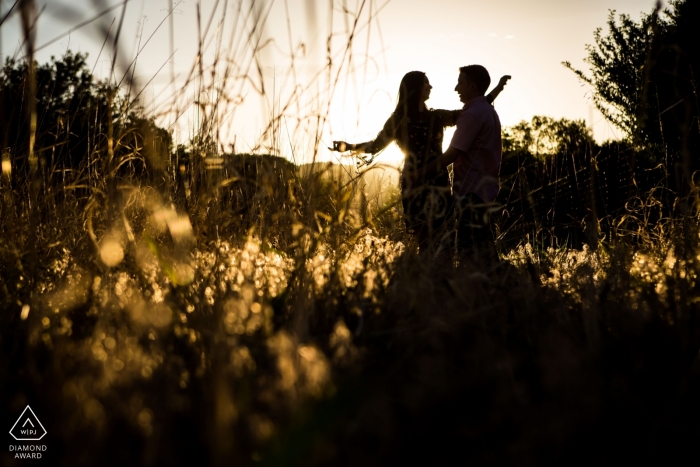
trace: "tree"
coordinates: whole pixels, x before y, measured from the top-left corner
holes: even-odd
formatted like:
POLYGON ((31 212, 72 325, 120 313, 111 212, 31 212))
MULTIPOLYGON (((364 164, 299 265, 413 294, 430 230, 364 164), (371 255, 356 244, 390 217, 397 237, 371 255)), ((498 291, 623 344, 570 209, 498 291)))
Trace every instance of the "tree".
MULTIPOLYGON (((36 65, 36 136, 35 149, 44 173, 52 174, 58 169, 65 175, 65 169, 74 170, 86 166, 90 159, 105 159, 110 118, 112 123, 115 156, 135 155, 157 169, 163 168, 162 158, 170 152, 172 141, 169 133, 156 125, 152 119, 145 118, 137 106, 125 112, 117 89, 105 83, 96 82, 86 63, 87 55, 69 51, 59 59, 52 58, 49 64, 36 65)), ((20 181, 26 173, 26 156, 28 152, 30 125, 26 102, 30 99, 28 81, 29 77, 28 64, 8 59, 0 74, 0 151, 11 154, 14 180, 20 181)))
POLYGON ((590 65, 592 76, 587 76, 583 71, 574 69, 568 61, 563 65, 570 69, 584 82, 594 88, 593 98, 594 104, 606 119, 632 137, 637 133, 637 118, 639 107, 643 100, 644 76, 645 65, 649 54, 648 50, 652 35, 651 26, 655 19, 654 15, 644 15, 640 23, 636 23, 627 15, 621 14, 618 21, 615 16, 615 11, 610 11, 608 19, 609 34, 604 36, 600 27, 593 32, 596 45, 585 45, 588 56, 584 61, 590 65))
POLYGON ((526 150, 538 158, 544 159, 548 156, 552 156, 556 154, 583 154, 594 143, 591 133, 583 121, 573 121, 566 119, 556 120, 550 117, 542 116, 534 116, 530 122, 523 121, 516 125, 505 130, 504 145, 504 152, 526 150))
POLYGON ((591 155, 597 144, 583 121, 573 121, 566 119, 557 120, 544 116, 534 116, 531 121, 523 121, 504 130, 503 145, 503 164, 500 175, 505 178, 523 169, 530 187, 535 188, 554 181, 559 178, 579 170, 589 164, 591 155))
POLYGON ((656 162, 681 163, 687 178, 696 163, 698 146, 698 135, 700 128, 698 121, 697 77, 700 77, 700 56, 697 46, 697 25, 700 19, 700 1, 677 0, 671 2, 668 9, 662 11, 659 4, 650 14, 644 14, 638 23, 627 15, 610 12, 607 35, 599 28, 594 32, 595 45, 586 45, 588 55, 585 61, 590 66, 590 75, 573 68, 569 62, 564 62, 581 80, 592 86, 594 103, 606 119, 625 132, 627 138, 637 146, 653 150, 657 156, 656 162))

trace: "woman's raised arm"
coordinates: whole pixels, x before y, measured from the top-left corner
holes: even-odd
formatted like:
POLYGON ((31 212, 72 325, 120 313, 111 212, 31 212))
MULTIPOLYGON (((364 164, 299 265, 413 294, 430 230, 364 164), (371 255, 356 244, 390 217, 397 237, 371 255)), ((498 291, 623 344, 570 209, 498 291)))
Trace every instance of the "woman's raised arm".
POLYGON ((434 109, 433 112, 435 112, 442 118, 443 127, 455 126, 456 122, 463 110, 463 109, 452 110, 438 109, 434 109))
POLYGON ((492 104, 498 96, 503 90, 508 81, 512 77, 509 75, 505 75, 500 78, 499 82, 495 88, 491 90, 491 92, 486 96, 488 102, 492 104))

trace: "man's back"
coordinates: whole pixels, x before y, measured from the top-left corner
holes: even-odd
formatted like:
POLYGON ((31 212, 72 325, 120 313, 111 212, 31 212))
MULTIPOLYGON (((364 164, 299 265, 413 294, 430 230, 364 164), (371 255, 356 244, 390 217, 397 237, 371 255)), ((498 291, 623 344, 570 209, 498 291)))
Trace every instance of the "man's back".
POLYGON ((502 153, 501 140, 501 126, 499 118, 494 108, 490 105, 485 97, 475 97, 465 104, 464 110, 457 121, 457 127, 450 146, 466 153, 455 160, 453 168, 454 172, 453 191, 455 195, 463 196, 469 193, 475 193, 485 202, 495 201, 499 188, 499 173, 502 153))

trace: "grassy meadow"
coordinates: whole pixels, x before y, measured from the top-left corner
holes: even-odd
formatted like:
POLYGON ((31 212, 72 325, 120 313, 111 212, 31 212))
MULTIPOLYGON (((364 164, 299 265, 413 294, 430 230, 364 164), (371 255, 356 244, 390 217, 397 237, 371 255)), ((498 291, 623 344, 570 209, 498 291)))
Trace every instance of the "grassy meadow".
MULTIPOLYGON (((425 464, 609 465, 644 461, 671 464, 691 456, 700 436, 700 229, 695 188, 677 194, 661 185, 639 193, 618 212, 597 216, 595 231, 579 249, 548 234, 543 224, 519 242, 498 242, 500 264, 473 261, 435 262, 420 252, 404 226, 395 172, 371 168, 358 176, 352 167, 321 163, 297 164, 262 150, 255 154, 225 154, 215 148, 215 121, 206 121, 187 144, 178 146, 139 105, 129 106, 126 90, 87 78, 79 63, 64 65, 7 64, 2 74, 2 124, 6 129, 0 185, 0 410, 7 429, 28 403, 47 429, 45 461, 57 465, 376 465, 425 464), (65 65, 83 79, 57 94, 60 73, 49 73, 65 65)), ((3 448, 1 465, 22 464, 3 448)), ((525 176, 516 166, 507 180, 525 176)))

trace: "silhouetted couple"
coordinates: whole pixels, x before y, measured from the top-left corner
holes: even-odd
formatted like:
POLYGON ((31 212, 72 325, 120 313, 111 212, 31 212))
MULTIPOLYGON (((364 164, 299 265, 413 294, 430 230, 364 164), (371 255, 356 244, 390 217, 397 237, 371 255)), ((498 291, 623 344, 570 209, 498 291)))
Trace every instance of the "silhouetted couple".
POLYGON ((499 174, 501 159, 501 123, 492 104, 511 76, 503 76, 499 83, 489 94, 485 95, 491 81, 488 71, 481 65, 469 65, 461 68, 455 89, 465 107, 458 110, 429 109, 425 104, 432 88, 425 73, 418 71, 409 72, 402 79, 396 108, 375 140, 363 143, 351 144, 341 141, 333 141, 335 151, 358 150, 375 155, 394 140, 405 155, 404 167, 400 178, 404 218, 407 230, 413 233, 422 252, 457 251, 460 256, 471 255, 495 258, 496 253, 489 220, 489 208, 493 206, 499 187, 499 174), (457 126, 448 150, 443 155, 442 146, 444 127, 457 126), (451 185, 448 169, 449 164, 453 165, 451 185))

